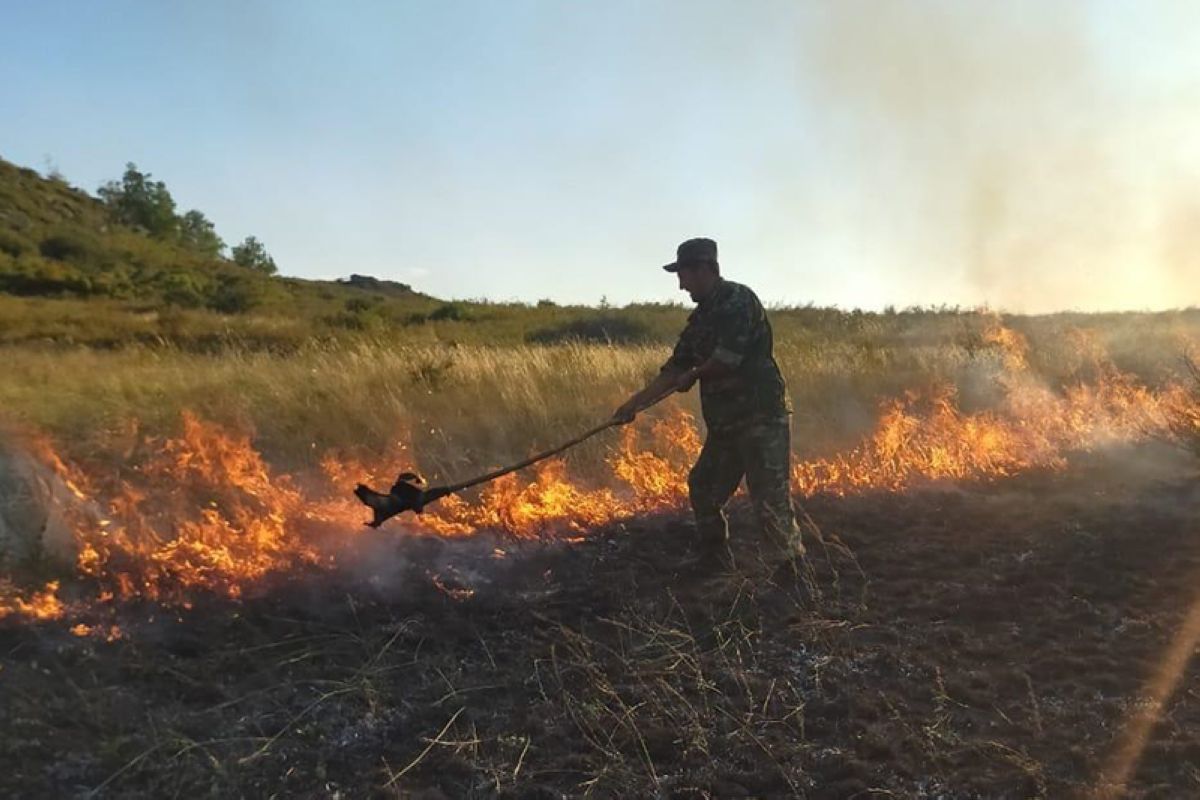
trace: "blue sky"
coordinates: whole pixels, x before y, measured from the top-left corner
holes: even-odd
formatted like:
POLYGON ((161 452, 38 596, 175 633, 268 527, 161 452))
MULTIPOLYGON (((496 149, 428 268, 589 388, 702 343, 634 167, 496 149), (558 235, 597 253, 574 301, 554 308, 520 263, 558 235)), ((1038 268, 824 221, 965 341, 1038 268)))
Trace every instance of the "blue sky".
POLYGON ((201 208, 230 243, 252 233, 264 241, 286 274, 328 278, 359 272, 401 280, 440 297, 595 303, 687 299, 658 267, 681 239, 706 234, 720 241, 724 274, 753 286, 766 302, 878 308, 886 304, 987 304, 1014 310, 1159 308, 1200 304, 1200 16, 1188 2, 895 0, 804 2, 294 2, 4 2, 0 46, 0 157, 43 170, 51 161, 72 183, 92 191, 132 161, 167 183, 181 208, 201 208))

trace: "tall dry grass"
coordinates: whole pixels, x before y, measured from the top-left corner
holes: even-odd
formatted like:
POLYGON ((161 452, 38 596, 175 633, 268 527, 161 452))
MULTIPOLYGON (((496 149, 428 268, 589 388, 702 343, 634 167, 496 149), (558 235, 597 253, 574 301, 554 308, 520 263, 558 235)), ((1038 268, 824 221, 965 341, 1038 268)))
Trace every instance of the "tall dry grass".
MULTIPOLYGON (((0 417, 5 424, 48 434, 68 456, 101 460, 136 446, 140 438, 177 433, 183 409, 250 435, 272 464, 292 471, 312 466, 328 451, 368 457, 391 451, 396 441, 406 444, 430 478, 455 478, 524 457, 534 449, 553 445, 603 420, 626 396, 654 374, 669 352, 667 345, 608 346, 591 344, 479 346, 361 340, 309 345, 289 356, 250 350, 203 354, 162 347, 127 347, 120 350, 7 348, 0 351, 0 417)), ((880 402, 910 392, 954 384, 964 407, 976 409, 998 402, 1013 355, 993 334, 1002 324, 997 317, 978 315, 932 316, 897 333, 885 317, 859 321, 853 331, 786 332, 775 349, 795 404, 794 447, 803 455, 847 443, 872 428, 880 402)), ((1151 384, 1178 379, 1184 363, 1179 354, 1198 341, 1195 327, 1168 320, 1152 326, 1129 326, 1124 316, 1088 328, 1072 318, 1029 319, 1022 327, 1025 367, 1053 386, 1091 380, 1106 368, 1132 371, 1151 384)), ((586 469, 601 462, 615 438, 608 434, 570 454, 574 465, 586 469)), ((699 417, 696 392, 667 400, 699 417)))
MULTIPOLYGON (((180 412, 186 409, 233 429, 252 433, 255 445, 276 465, 294 470, 313 465, 329 450, 366 456, 387 451, 399 440, 408 445, 431 475, 449 475, 522 457, 535 447, 555 444, 606 417, 638 384, 652 375, 666 355, 662 348, 579 345, 503 348, 362 344, 313 347, 294 357, 280 357, 260 352, 225 353, 215 356, 147 348, 112 351, 9 350, 0 383, 0 407, 11 425, 48 434, 68 455, 94 459, 146 436, 171 435, 179 430, 180 412)), ((600 458, 599 444, 580 453, 582 458, 600 458)))

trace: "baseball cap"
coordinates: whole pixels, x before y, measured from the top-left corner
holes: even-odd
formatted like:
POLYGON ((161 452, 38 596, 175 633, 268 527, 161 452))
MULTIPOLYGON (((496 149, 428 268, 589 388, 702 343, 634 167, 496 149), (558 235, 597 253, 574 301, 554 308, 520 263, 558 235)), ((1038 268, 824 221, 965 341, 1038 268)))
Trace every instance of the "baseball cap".
POLYGON ((705 262, 717 262, 718 258, 717 244, 714 240, 707 238, 692 238, 678 245, 676 261, 663 266, 663 269, 669 272, 677 272, 680 266, 692 263, 705 262))

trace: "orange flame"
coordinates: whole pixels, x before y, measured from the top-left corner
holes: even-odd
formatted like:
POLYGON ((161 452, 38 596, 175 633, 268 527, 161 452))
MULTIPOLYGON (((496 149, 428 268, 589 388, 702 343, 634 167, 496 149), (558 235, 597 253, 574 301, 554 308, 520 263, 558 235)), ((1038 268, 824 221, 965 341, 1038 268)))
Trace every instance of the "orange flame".
POLYGON ((825 492, 840 494, 863 489, 905 490, 920 481, 1003 477, 1034 468, 1060 469, 1071 451, 1088 450, 1106 443, 1143 438, 1167 430, 1171 408, 1186 403, 1185 393, 1176 387, 1156 394, 1119 375, 1094 386, 1076 386, 1061 395, 1031 385, 1009 393, 1003 410, 965 414, 958 408, 954 389, 944 389, 926 401, 912 395, 886 405, 876 430, 865 442, 831 458, 799 462, 793 466, 793 486, 804 495, 825 492))
POLYGON ((138 466, 138 485, 119 481, 107 504, 112 529, 81 531, 78 564, 80 573, 109 584, 117 596, 169 597, 173 591, 200 587, 238 597, 246 582, 297 563, 320 561, 314 549, 290 531, 289 522, 299 517, 307 503, 286 476, 273 478, 260 454, 251 446, 249 437, 230 434, 185 412, 182 438, 165 440, 147 463, 138 466))
POLYGON ((4 591, 5 587, 0 583, 0 620, 12 614, 35 620, 49 620, 61 618, 65 611, 64 605, 57 595, 60 585, 58 581, 50 581, 40 590, 34 592, 26 598, 13 590, 4 591))

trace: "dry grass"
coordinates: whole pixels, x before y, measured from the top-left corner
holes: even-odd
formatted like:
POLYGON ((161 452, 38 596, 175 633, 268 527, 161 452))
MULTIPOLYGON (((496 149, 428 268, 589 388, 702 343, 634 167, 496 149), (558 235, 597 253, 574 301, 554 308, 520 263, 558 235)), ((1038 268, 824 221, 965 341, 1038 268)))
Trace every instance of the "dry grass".
MULTIPOLYGON (((253 435, 255 444, 276 466, 303 469, 331 450, 370 457, 404 441, 429 475, 453 476, 523 457, 533 448, 555 444, 598 422, 654 373, 670 351, 666 345, 520 345, 499 347, 361 339, 334 343, 311 343, 290 356, 250 349, 204 354, 158 346, 115 349, 6 348, 0 380, 0 414, 6 424, 48 433, 69 456, 102 456, 140 436, 176 433, 182 409, 253 435)), ((909 319, 904 327, 884 316, 857 320, 856 327, 840 336, 831 328, 794 330, 780 337, 776 351, 796 408, 793 440, 803 454, 848 443, 873 426, 881 400, 952 384, 966 407, 980 408, 997 401, 1011 354, 987 335, 1002 324, 995 316, 967 314, 909 319)), ((1028 341, 1028 367, 1053 387, 1088 380, 1107 367, 1132 372, 1152 384, 1178 379, 1186 372, 1179 356, 1199 338, 1190 321, 1178 315, 1146 315, 1140 328, 1123 319, 1094 321, 1048 318, 1010 320, 1028 341)), ((611 442, 602 438, 570 455, 579 466, 599 463, 611 442)), ((698 399, 694 393, 670 400, 698 416, 698 399)), ((792 312, 779 311, 785 332, 792 312)))

